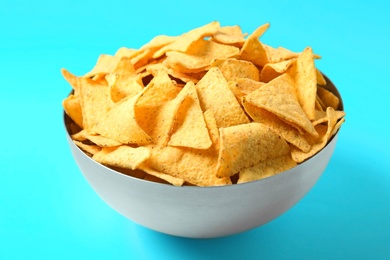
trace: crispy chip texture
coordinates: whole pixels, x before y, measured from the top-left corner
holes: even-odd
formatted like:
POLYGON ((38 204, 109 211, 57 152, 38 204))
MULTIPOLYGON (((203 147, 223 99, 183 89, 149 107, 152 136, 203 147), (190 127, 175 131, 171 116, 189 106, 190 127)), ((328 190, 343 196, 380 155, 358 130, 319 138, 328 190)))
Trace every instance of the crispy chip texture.
POLYGON ((254 165, 262 161, 290 153, 290 149, 286 141, 273 131, 267 126, 261 123, 250 123, 223 128, 220 128, 221 145, 218 158, 217 175, 221 177, 229 177, 237 173, 243 169, 254 165))
POLYGON ((71 93, 62 101, 69 134, 76 145, 94 160, 123 174, 148 181, 177 186, 218 186, 249 182, 269 177, 288 170, 314 156, 325 147, 345 122, 345 114, 338 91, 332 92, 333 86, 316 66, 315 60, 320 58, 309 46, 298 52, 282 47, 274 47, 264 43, 262 37, 271 25, 267 22, 248 34, 238 25, 222 26, 218 21, 214 21, 176 36, 158 35, 137 49, 122 46, 113 55, 101 54, 90 71, 79 77, 65 69, 61 69, 62 75, 72 88, 71 93))

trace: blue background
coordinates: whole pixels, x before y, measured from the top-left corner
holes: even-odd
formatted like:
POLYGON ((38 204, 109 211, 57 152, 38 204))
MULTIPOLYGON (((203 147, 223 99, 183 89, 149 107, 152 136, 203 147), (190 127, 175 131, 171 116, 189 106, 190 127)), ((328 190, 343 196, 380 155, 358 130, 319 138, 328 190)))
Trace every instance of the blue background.
POLYGON ((126 258, 141 259, 251 259, 390 259, 390 160, 389 115, 390 5, 388 1, 251 1, 195 1, 144 1, 133 3, 129 1, 44 1, 1 0, 0 5, 0 194, 0 259, 72 259, 122 259, 126 258), (247 232, 224 238, 201 240, 172 237, 143 228, 119 215, 101 200, 83 178, 71 156, 62 123, 61 101, 71 89, 59 72, 63 67, 80 76, 90 70, 101 53, 112 54, 120 47, 138 48, 157 34, 177 35, 217 19, 223 25, 240 25, 245 32, 251 32, 262 23, 271 22, 271 27, 261 40, 274 47, 283 46, 298 52, 310 45, 322 58, 316 64, 338 87, 343 97, 347 116, 341 131, 335 153, 327 169, 314 188, 293 208, 270 223, 247 232))

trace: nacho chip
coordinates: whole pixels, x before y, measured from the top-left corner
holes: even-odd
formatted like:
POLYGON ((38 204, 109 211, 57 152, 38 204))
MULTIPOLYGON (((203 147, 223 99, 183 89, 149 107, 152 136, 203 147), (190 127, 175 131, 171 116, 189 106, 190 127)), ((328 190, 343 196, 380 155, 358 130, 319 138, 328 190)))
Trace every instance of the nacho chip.
POLYGON ((315 115, 315 106, 317 90, 317 73, 314 62, 314 58, 312 50, 310 47, 307 47, 298 57, 294 66, 291 66, 287 73, 290 75, 293 80, 297 94, 299 103, 309 119, 314 119, 315 115))
POLYGON ((299 130, 282 120, 276 115, 264 109, 258 107, 247 102, 244 102, 243 105, 245 109, 249 116, 256 122, 263 123, 269 127, 283 138, 289 143, 293 145, 299 149, 305 152, 309 151, 311 147, 307 141, 304 135, 300 134, 299 130))
POLYGON ((66 98, 63 100, 62 104, 64 109, 67 114, 76 124, 82 128, 83 128, 83 120, 82 109, 80 104, 80 100, 79 96, 76 96, 71 94, 66 98))
POLYGON ((150 157, 150 152, 148 148, 144 147, 135 147, 137 148, 125 145, 115 147, 108 147, 101 149, 101 151, 93 155, 93 159, 102 164, 109 166, 113 166, 128 169, 135 170, 141 164, 150 157))
MULTIPOLYGON (((184 180, 180 178, 174 177, 171 175, 161 172, 154 170, 148 167, 148 166, 144 164, 138 167, 143 171, 147 173, 147 174, 171 184, 175 186, 184 186, 182 185, 186 182, 184 180)), ((145 176, 144 179, 147 180, 157 182, 160 181, 155 179, 145 176)))
POLYGON ((282 61, 291 60, 289 59, 297 58, 299 54, 291 51, 287 49, 282 47, 274 48, 265 44, 263 44, 265 50, 266 50, 268 61, 270 63, 278 63, 282 61))
POLYGON ((220 147, 217 168, 217 176, 222 177, 230 177, 245 168, 250 167, 262 161, 272 158, 287 154, 290 152, 289 145, 277 134, 267 126, 261 123, 250 123, 223 128, 220 128, 220 147))
POLYGON ((327 83, 322 73, 317 69, 316 70, 316 74, 317 84, 321 86, 325 86, 327 83))
POLYGON ((334 131, 336 125, 338 121, 338 116, 336 112, 332 107, 328 107, 326 112, 327 114, 327 125, 318 124, 315 128, 319 134, 319 138, 315 138, 311 136, 306 136, 307 140, 311 146, 311 149, 306 153, 299 150, 293 147, 291 153, 293 160, 298 163, 302 163, 302 162, 316 154, 326 146, 328 142, 335 132, 334 131))
POLYGON ((318 96, 321 100, 323 103, 325 107, 331 107, 336 110, 339 108, 340 101, 338 97, 330 91, 324 88, 325 87, 318 86, 317 91, 318 96))
POLYGON ((196 73, 206 69, 214 59, 218 59, 234 57, 239 53, 239 49, 237 47, 221 44, 208 40, 200 39, 192 44, 186 53, 181 52, 177 51, 170 51, 166 53, 167 57, 164 61, 164 64, 168 67, 177 69, 182 72, 187 73, 196 73))
POLYGON ((101 147, 97 146, 98 145, 84 144, 83 142, 75 140, 72 141, 81 149, 88 154, 92 156, 93 155, 101 151, 101 147))
POLYGON ((114 56, 118 57, 120 59, 124 57, 129 58, 131 58, 135 56, 139 53, 141 52, 141 50, 128 48, 124 47, 122 47, 118 49, 114 56))
POLYGON ((235 80, 238 78, 247 78, 255 81, 259 81, 260 75, 258 68, 252 63, 247 61, 240 60, 233 58, 228 59, 224 58, 226 59, 215 59, 211 62, 210 66, 213 67, 218 67, 219 69, 222 73, 227 81, 235 80))
POLYGON ((115 102, 117 102, 124 98, 128 97, 132 97, 141 92, 143 88, 142 77, 138 74, 132 74, 126 75, 109 73, 105 78, 107 82, 110 89, 110 93, 111 99, 115 102))
POLYGON ((208 129, 210 138, 212 142, 214 148, 217 150, 219 149, 219 130, 213 112, 210 110, 206 110, 203 114, 206 125, 208 129))
POLYGON ((233 45, 241 48, 245 41, 245 38, 246 34, 242 33, 242 31, 240 27, 236 25, 237 26, 228 26, 220 27, 215 34, 213 34, 211 39, 214 41, 228 45, 233 45))
POLYGON ((267 23, 259 27, 250 35, 249 35, 240 51, 240 59, 252 62, 255 65, 259 66, 263 66, 269 62, 267 51, 264 46, 259 40, 259 37, 261 37, 269 27, 270 25, 267 23))
POLYGON ((142 92, 137 95, 132 97, 128 97, 123 99, 116 103, 109 112, 104 115, 99 122, 95 127, 97 133, 108 138, 112 139, 124 144, 134 144, 143 145, 152 142, 152 138, 144 131, 136 119, 135 112, 135 105, 138 100, 143 92, 142 92))
POLYGON ((192 30, 188 32, 183 34, 175 39, 171 44, 166 45, 154 53, 152 57, 155 59, 160 57, 169 51, 176 51, 185 53, 196 41, 205 37, 211 36, 216 33, 220 26, 219 22, 215 21, 200 27, 192 30))
POLYGON ((223 75, 217 67, 213 67, 206 73, 204 77, 200 80, 196 86, 201 106, 203 111, 210 110, 212 111, 216 120, 218 127, 226 127, 234 125, 241 124, 249 123, 249 120, 234 95, 229 89, 228 84, 223 75))
POLYGON ((280 173, 288 170, 296 166, 298 164, 292 159, 290 154, 286 154, 281 156, 269 159, 261 162, 251 167, 243 169, 239 173, 239 178, 237 182, 238 184, 257 180, 266 178, 280 173))
POLYGON ((295 92, 294 86, 287 75, 282 75, 268 83, 245 97, 244 96, 245 101, 251 104, 275 114, 282 120, 290 124, 298 129, 302 129, 306 132, 314 136, 319 136, 311 122, 302 109, 298 102, 295 92))
POLYGON ((154 143, 165 145, 167 144, 172 133, 177 116, 177 112, 187 97, 187 94, 183 92, 179 92, 179 90, 166 73, 162 71, 151 81, 141 94, 139 99, 137 101, 135 108, 135 118, 141 127, 152 139, 154 143))
POLYGON ((156 35, 152 40, 145 44, 140 48, 140 50, 144 50, 149 49, 157 50, 165 46, 174 42, 179 37, 162 35, 156 35))
POLYGON ((181 146, 190 148, 201 149, 208 149, 212 144, 206 125, 197 95, 196 91, 195 84, 189 81, 181 91, 179 95, 184 95, 186 96, 185 100, 181 104, 178 110, 177 115, 176 122, 169 140, 168 145, 175 146, 181 146))
POLYGON ((109 73, 113 71, 120 61, 122 59, 119 57, 105 54, 101 54, 98 59, 93 69, 89 72, 84 75, 84 77, 89 78, 91 78, 98 75, 98 76, 102 75, 104 76, 109 73))
POLYGON ((88 131, 91 134, 98 133, 99 126, 106 116, 106 115, 111 109, 114 105, 114 103, 111 99, 110 94, 110 90, 107 85, 99 82, 94 81, 91 79, 83 77, 79 77, 78 81, 80 96, 80 103, 82 112, 83 124, 84 129, 88 131))
POLYGON ((260 81, 263 82, 267 83, 272 80, 284 73, 286 72, 289 67, 293 64, 294 60, 284 60, 286 61, 282 61, 275 63, 268 63, 262 68, 260 77, 260 81))
POLYGON ((71 73, 67 70, 63 68, 62 67, 61 72, 62 74, 65 79, 71 86, 74 91, 74 95, 78 95, 79 88, 78 85, 78 77, 71 73))
POLYGON ((90 134, 85 130, 84 129, 72 135, 71 136, 73 140, 82 141, 80 142, 88 140, 94 144, 100 147, 112 147, 119 146, 122 144, 121 143, 111 139, 98 135, 94 135, 90 134))
POLYGON ((231 184, 230 178, 218 178, 216 175, 216 164, 218 156, 213 150, 201 150, 182 147, 176 147, 168 146, 164 147, 152 145, 153 146, 148 146, 151 150, 151 156, 147 161, 147 163, 152 169, 169 174, 177 178, 183 179, 189 183, 200 186, 218 186, 231 184))

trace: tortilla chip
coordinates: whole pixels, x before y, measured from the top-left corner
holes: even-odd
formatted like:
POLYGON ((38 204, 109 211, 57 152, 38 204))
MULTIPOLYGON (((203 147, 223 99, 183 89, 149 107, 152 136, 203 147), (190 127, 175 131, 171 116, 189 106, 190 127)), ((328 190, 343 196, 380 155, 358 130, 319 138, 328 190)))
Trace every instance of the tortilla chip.
POLYGON ((284 60, 286 61, 282 61, 275 63, 268 63, 262 68, 260 77, 260 81, 263 82, 267 83, 272 80, 284 73, 285 73, 294 61, 295 60, 284 60))
POLYGON ((327 121, 327 125, 318 124, 315 128, 319 134, 319 138, 315 138, 311 136, 305 136, 311 147, 310 151, 306 153, 299 150, 293 147, 291 153, 293 160, 298 163, 302 163, 302 162, 316 154, 326 146, 328 142, 335 132, 334 131, 336 125, 338 121, 338 116, 334 109, 329 106, 326 112, 328 117, 327 121))
POLYGON ((63 100, 62 104, 64 109, 66 113, 76 124, 82 128, 83 128, 83 120, 82 109, 80 103, 80 98, 81 97, 70 94, 68 97, 63 100))
POLYGON ((219 69, 215 67, 213 67, 206 73, 204 77, 200 80, 196 86, 201 106, 203 111, 210 110, 212 111, 216 120, 218 127, 226 127, 240 124, 249 123, 249 120, 245 113, 236 99, 233 93, 229 89, 228 84, 223 75, 219 69))
MULTIPOLYGON (((180 178, 174 177, 168 174, 154 170, 148 167, 148 166, 144 164, 139 167, 139 168, 145 172, 149 175, 150 175, 171 184, 175 186, 184 186, 182 185, 186 182, 184 180, 180 178)), ((147 176, 145 176, 144 179, 147 180, 157 182, 160 180, 153 179, 147 176)))
POLYGON ((263 44, 259 41, 259 37, 262 36, 269 27, 268 23, 265 24, 259 27, 250 35, 249 35, 240 51, 240 59, 252 62, 254 65, 261 66, 261 67, 268 63, 269 61, 268 57, 267 52, 263 44))
POLYGON ((106 84, 102 84, 91 79, 82 77, 78 77, 80 97, 80 103, 82 112, 83 124, 84 129, 88 131, 91 135, 92 134, 98 133, 99 124, 101 124, 108 113, 114 105, 114 103, 111 99, 110 94, 110 90, 106 84))
POLYGON ((282 120, 276 115, 264 109, 258 107, 247 102, 244 102, 243 105, 245 110, 252 119, 256 122, 262 123, 270 127, 274 131, 278 134, 289 143, 293 145, 299 149, 305 152, 309 151, 311 147, 309 143, 306 140, 305 136, 301 134, 296 128, 282 120))
POLYGON ((306 47, 302 53, 300 53, 294 65, 290 67, 287 73, 290 75, 293 80, 297 94, 299 103, 309 119, 315 119, 315 108, 317 89, 317 73, 314 62, 314 58, 312 50, 310 47, 306 47))
POLYGON ((181 91, 179 95, 186 95, 185 101, 181 103, 180 108, 177 112, 177 117, 176 122, 169 140, 168 145, 175 146, 180 146, 198 149, 208 149, 212 144, 206 125, 197 95, 196 89, 194 83, 191 82, 186 84, 184 88, 181 91))
POLYGON ((89 155, 91 155, 91 156, 99 152, 102 148, 96 145, 86 144, 82 143, 81 141, 73 140, 74 143, 81 149, 89 155))
POLYGON ((339 109, 340 101, 338 97, 330 91, 324 88, 325 87, 318 86, 317 91, 318 96, 321 100, 323 103, 325 107, 331 107, 336 110, 338 110, 339 109))
POLYGON ((314 136, 319 136, 311 122, 299 104, 296 96, 294 87, 289 79, 287 75, 283 74, 250 94, 244 97, 245 102, 247 102, 258 107, 266 110, 276 115, 285 122, 290 124, 298 129, 302 129, 306 132, 314 136))
POLYGON ((298 57, 299 53, 296 53, 291 51, 287 49, 282 47, 274 48, 265 44, 263 44, 264 48, 266 51, 269 63, 277 63, 288 60, 293 59, 298 57))
POLYGON ((185 53, 196 41, 205 37, 211 36, 216 33, 220 26, 219 22, 214 21, 210 23, 198 28, 196 28, 188 32, 183 34, 175 39, 171 44, 166 45, 154 53, 152 57, 155 59, 160 57, 169 51, 176 51, 185 53))
POLYGON ((257 180, 266 178, 280 173, 288 170, 296 166, 298 164, 292 159, 290 154, 286 154, 281 156, 262 161, 255 165, 251 167, 243 169, 239 173, 239 178, 237 182, 238 184, 257 180))
POLYGON ((240 26, 235 25, 237 26, 228 26, 220 27, 215 34, 213 34, 211 39, 214 41, 228 45, 233 45, 241 48, 245 41, 245 38, 246 34, 242 33, 240 26))
POLYGON ((134 170, 141 164, 150 157, 150 152, 148 148, 144 147, 135 147, 137 148, 125 145, 115 147, 105 147, 99 152, 93 155, 93 159, 100 163, 108 166, 112 166, 117 167, 134 170))
POLYGON ((218 178, 216 175, 216 164, 218 156, 213 150, 201 150, 182 147, 176 147, 168 146, 164 147, 152 145, 148 147, 152 150, 151 156, 148 160, 147 163, 152 169, 169 174, 177 178, 183 179, 189 183, 200 186, 218 186, 231 184, 230 178, 218 178))
POLYGON ((220 146, 217 169, 217 176, 222 177, 230 177, 245 168, 250 167, 262 161, 272 158, 287 154, 290 152, 289 145, 277 134, 267 126, 261 123, 248 123, 224 128, 220 128, 220 146))
POLYGON ((237 47, 221 44, 207 40, 201 39, 193 43, 190 49, 185 53, 177 51, 170 51, 166 53, 167 57, 164 61, 165 65, 170 68, 175 68, 180 71, 186 73, 196 73, 206 69, 214 59, 223 58, 229 58, 235 56, 239 53, 239 49, 237 47))
POLYGON ((87 73, 82 77, 91 78, 98 75, 99 76, 104 76, 114 70, 120 61, 122 59, 119 57, 105 54, 101 54, 98 59, 94 67, 90 72, 87 73))
POLYGON ((211 62, 210 66, 213 67, 218 67, 224 76, 227 81, 235 80, 238 78, 247 78, 255 81, 259 81, 260 75, 258 68, 252 63, 247 61, 235 59, 236 58, 231 58, 229 59, 215 59, 211 62))

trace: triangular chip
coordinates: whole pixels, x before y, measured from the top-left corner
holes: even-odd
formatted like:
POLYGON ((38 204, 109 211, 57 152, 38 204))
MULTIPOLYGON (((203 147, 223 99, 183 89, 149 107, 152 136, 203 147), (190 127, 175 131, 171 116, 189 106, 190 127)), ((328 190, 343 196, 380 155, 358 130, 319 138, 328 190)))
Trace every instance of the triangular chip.
POLYGON ((66 113, 76 124, 82 128, 83 126, 83 120, 82 109, 80 104, 80 100, 79 96, 76 96, 71 94, 66 98, 63 100, 62 104, 64 109, 66 113))
POLYGON ((105 54, 101 54, 98 59, 93 69, 89 72, 84 75, 84 77, 91 78, 97 75, 99 76, 103 75, 104 76, 109 73, 113 71, 119 62, 120 62, 121 58, 117 56, 114 56, 105 54))
POLYGON ((314 60, 314 56, 311 48, 307 46, 302 53, 300 53, 294 65, 290 67, 287 73, 290 75, 293 80, 295 87, 299 103, 309 119, 315 119, 315 107, 317 91, 317 71, 315 67, 314 60))
POLYGON ((236 58, 231 58, 229 59, 215 59, 211 62, 210 66, 213 67, 218 67, 224 76, 227 81, 235 80, 238 78, 247 78, 255 81, 259 81, 260 75, 258 68, 252 63, 247 61, 235 59, 236 58))
POLYGON ((178 110, 187 97, 187 93, 181 93, 169 77, 165 72, 160 72, 144 90, 141 95, 136 104, 135 112, 136 120, 149 136, 151 136, 154 143, 164 145, 168 143, 170 135, 172 134, 173 129, 177 115, 178 110))
POLYGON ((302 109, 298 102, 295 92, 294 86, 292 84, 287 75, 283 74, 250 94, 244 97, 245 101, 258 107, 266 110, 276 115, 281 119, 295 127, 309 133, 314 136, 318 136, 314 127, 309 119, 302 109))
POLYGON ((250 35, 249 35, 240 51, 240 59, 249 61, 256 65, 261 66, 263 66, 269 62, 268 56, 267 55, 267 51, 264 46, 259 40, 259 37, 262 36, 269 27, 268 23, 265 24, 259 27, 250 35))
POLYGON ((137 148, 125 145, 121 145, 123 146, 115 147, 103 148, 99 153, 94 154, 92 158, 98 162, 108 166, 113 166, 128 169, 135 170, 141 164, 150 157, 150 150, 146 147, 135 147, 137 148))
POLYGON ((274 48, 265 44, 263 44, 267 54, 269 64, 270 63, 277 63, 283 61, 292 59, 297 57, 300 54, 291 51, 287 49, 282 47, 274 48))
POLYGON ((311 147, 310 151, 306 153, 293 147, 291 153, 293 160, 298 163, 302 163, 302 162, 316 154, 325 147, 330 139, 336 131, 334 131, 336 124, 338 128, 341 125, 337 125, 338 120, 338 116, 336 111, 332 107, 328 107, 327 111, 326 111, 328 119, 327 120, 327 125, 320 124, 316 126, 316 129, 319 134, 319 138, 315 138, 307 135, 306 138, 309 143, 311 147))
POLYGON ((105 118, 107 113, 109 112, 114 105, 114 102, 111 100, 109 87, 106 85, 88 78, 80 77, 78 78, 79 84, 80 100, 80 104, 82 109, 83 125, 84 129, 88 131, 91 134, 98 133, 98 129, 101 124, 105 118))
POLYGON ((240 26, 235 25, 237 26, 228 26, 220 27, 217 31, 212 37, 212 41, 213 40, 217 42, 229 45, 232 45, 240 47, 244 44, 246 35, 242 32, 240 26))
POLYGON ((196 89, 194 83, 190 82, 185 85, 185 86, 181 91, 179 95, 185 95, 186 97, 184 101, 180 106, 180 109, 178 109, 176 121, 172 134, 168 143, 168 145, 175 146, 180 146, 198 149, 208 149, 212 143, 203 117, 203 113, 201 109, 197 95, 196 89))
POLYGON ((182 147, 176 147, 168 146, 164 147, 152 145, 148 147, 151 149, 151 156, 146 162, 152 169, 169 174, 177 178, 183 179, 189 183, 200 186, 218 186, 231 184, 230 178, 218 178, 216 175, 216 164, 218 156, 214 150, 201 150, 182 147))
POLYGON ((321 86, 325 86, 327 83, 324 76, 323 75, 317 68, 316 71, 317 84, 321 86))
POLYGON ((267 126, 261 123, 250 123, 223 128, 220 128, 220 146, 217 169, 217 176, 222 177, 230 177, 245 168, 250 167, 262 161, 272 158, 287 154, 290 152, 289 145, 277 134, 267 126))
POLYGON ((85 152, 92 156, 93 155, 101 151, 102 148, 96 145, 92 144, 84 144, 83 142, 75 140, 72 141, 81 149, 85 152))
POLYGON ((67 70, 63 68, 62 67, 61 72, 66 81, 70 84, 74 91, 74 95, 78 95, 79 94, 78 91, 79 87, 78 86, 78 77, 71 73, 67 70))
POLYGON ((287 71, 288 68, 293 64, 294 60, 284 60, 286 61, 282 61, 275 63, 268 63, 262 68, 260 76, 260 81, 262 82, 266 82, 266 83, 274 79, 282 74, 287 71))
POLYGON ((330 91, 324 88, 325 87, 318 86, 317 91, 318 96, 323 103, 325 107, 331 107, 336 110, 339 109, 340 101, 338 97, 330 91))
POLYGON ((208 129, 210 138, 215 149, 218 150, 219 148, 219 139, 220 141, 219 134, 219 130, 214 116, 212 111, 210 110, 206 110, 203 114, 206 125, 208 129))
POLYGON ((164 64, 168 67, 172 68, 176 68, 180 71, 186 73, 194 73, 199 72, 207 68, 214 59, 218 59, 229 58, 235 56, 239 53, 239 49, 233 46, 221 44, 211 41, 203 39, 199 39, 199 40, 193 43, 186 53, 178 51, 170 51, 166 53, 167 57, 164 61, 164 64))
POLYGON ((218 127, 226 127, 240 124, 249 123, 249 120, 245 113, 236 99, 234 95, 230 90, 227 82, 223 75, 217 67, 212 67, 206 74, 196 85, 201 106, 203 111, 210 110, 212 111, 216 120, 218 127))
POLYGON ((246 102, 243 102, 243 107, 244 105, 245 110, 252 119, 253 121, 265 124, 287 141, 287 142, 292 144, 301 150, 305 152, 309 151, 311 147, 306 140, 304 135, 300 134, 298 130, 289 124, 282 120, 276 115, 264 109, 258 107, 246 102))
MULTIPOLYGON (((169 183, 175 186, 183 186, 183 185, 185 182, 185 180, 162 172, 157 171, 147 166, 149 165, 143 164, 139 166, 139 168, 148 174, 152 176, 156 177, 169 183)), ((145 180, 155 181, 157 180, 152 180, 148 178, 144 177, 145 180)))
POLYGON ((142 82, 140 75, 125 74, 121 74, 109 73, 105 78, 107 82, 110 89, 111 98, 115 103, 126 97, 131 97, 137 94, 142 91, 143 87, 142 82))
POLYGON ((175 39, 171 44, 166 45, 157 51, 153 54, 153 58, 155 59, 160 57, 169 51, 174 51, 185 52, 198 40, 208 36, 211 36, 216 33, 220 26, 219 22, 214 21, 201 27, 196 28, 183 34, 175 39))
POLYGON ((266 178, 285 171, 294 167, 298 164, 292 159, 290 154, 286 154, 281 156, 262 161, 255 165, 251 167, 243 169, 239 173, 239 177, 237 183, 243 183, 257 180, 266 178))

